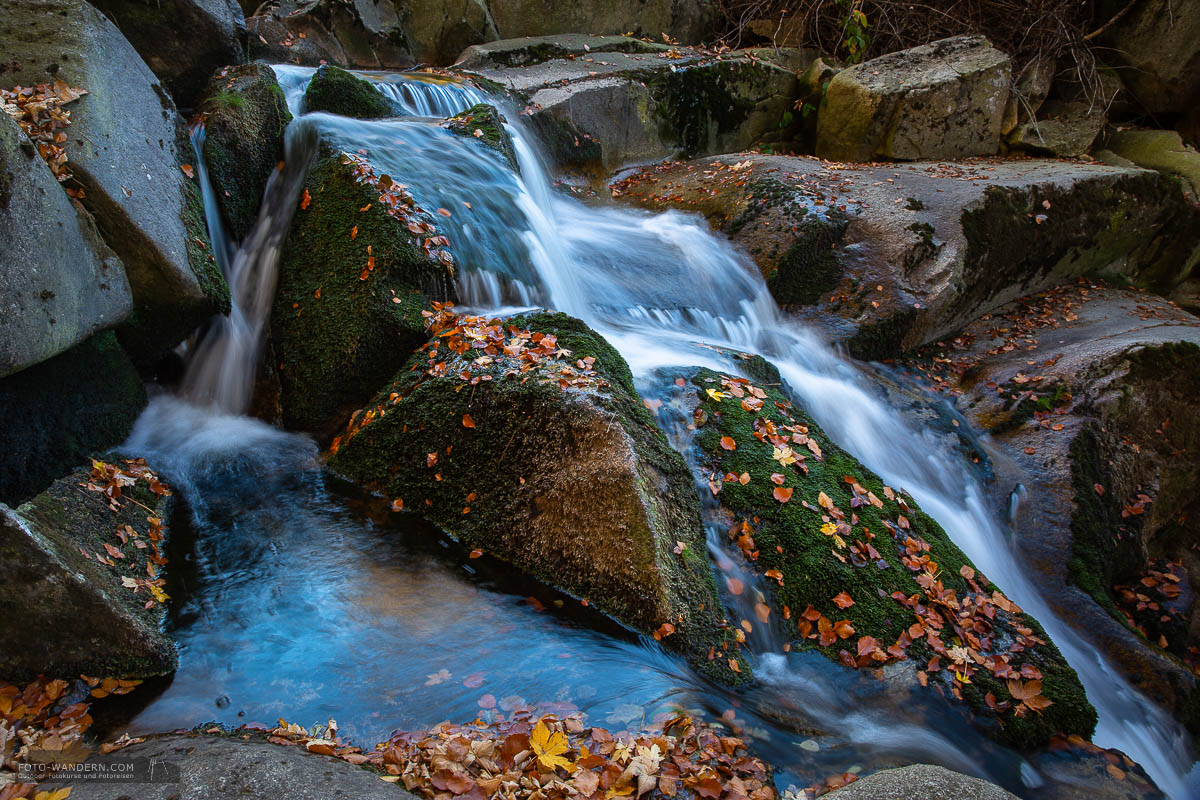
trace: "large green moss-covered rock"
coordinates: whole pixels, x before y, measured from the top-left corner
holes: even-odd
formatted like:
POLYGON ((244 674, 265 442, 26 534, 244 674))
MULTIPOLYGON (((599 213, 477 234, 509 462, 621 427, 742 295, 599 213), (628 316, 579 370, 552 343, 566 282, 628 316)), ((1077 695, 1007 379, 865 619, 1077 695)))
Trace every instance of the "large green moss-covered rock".
POLYGON ((0 380, 0 425, 4 425, 3 446, 0 450, 0 501, 13 505, 28 499, 92 454, 123 442, 146 402, 146 392, 137 371, 111 331, 105 331, 59 355, 0 380))
POLYGON ((368 82, 338 67, 326 65, 319 68, 307 87, 304 96, 304 110, 308 112, 322 111, 348 117, 367 119, 391 117, 396 113, 390 101, 375 87, 368 82))
POLYGON ((637 396, 627 365, 610 345, 580 321, 557 313, 510 318, 490 326, 481 318, 462 320, 460 328, 451 314, 438 315, 434 340, 353 419, 329 456, 329 468, 429 519, 469 547, 478 548, 580 598, 636 630, 661 637, 664 644, 685 654, 705 673, 725 681, 745 680, 749 671, 735 651, 725 652, 734 635, 726 629, 711 573, 691 474, 637 396))
POLYGON ((1113 133, 1103 141, 1106 150, 1139 166, 1178 176, 1184 184, 1184 188, 1194 199, 1200 196, 1200 152, 1183 143, 1181 136, 1175 131, 1130 129, 1113 133))
POLYGON ((284 96, 271 67, 256 63, 223 69, 210 80, 199 108, 205 119, 204 158, 221 212, 231 236, 238 242, 245 237, 255 219, 267 181, 282 157, 284 131, 291 118, 284 96))
POLYGON ((426 339, 420 311, 427 306, 426 294, 441 299, 451 292, 452 260, 439 246, 423 247, 437 235, 429 217, 405 202, 412 199, 384 176, 376 176, 365 163, 345 155, 326 154, 312 170, 305 185, 306 198, 294 217, 284 249, 271 321, 271 338, 279 372, 283 421, 287 427, 313 432, 324 441, 395 372, 426 339), (380 201, 386 194, 391 206, 380 201))
POLYGON ((994 154, 998 151, 1012 68, 1008 56, 993 48, 983 36, 960 36, 881 56, 838 73, 831 81, 818 117, 816 153, 823 158, 838 161, 953 159, 994 154))
POLYGON ((0 582, 0 674, 18 683, 40 675, 65 676, 84 674, 101 677, 142 678, 173 672, 177 662, 174 644, 164 631, 167 599, 161 588, 168 495, 154 492, 165 489, 143 465, 114 458, 97 468, 78 468, 15 510, 0 503, 0 563, 4 563, 4 580, 0 582), (111 497, 103 491, 119 480, 119 493, 111 497))
POLYGON ((758 376, 754 382, 702 369, 692 375, 684 396, 693 408, 696 456, 730 525, 729 536, 771 588, 770 613, 797 647, 810 648, 849 667, 882 667, 891 680, 914 687, 919 684, 970 707, 976 721, 997 740, 1022 749, 1041 747, 1058 731, 1090 736, 1097 718, 1076 675, 1037 622, 1024 613, 975 570, 942 529, 906 495, 891 488, 827 438, 817 425, 775 387, 780 382, 774 368, 760 360, 748 370, 758 376), (1035 699, 1022 708, 1013 694, 1024 692, 1035 699))

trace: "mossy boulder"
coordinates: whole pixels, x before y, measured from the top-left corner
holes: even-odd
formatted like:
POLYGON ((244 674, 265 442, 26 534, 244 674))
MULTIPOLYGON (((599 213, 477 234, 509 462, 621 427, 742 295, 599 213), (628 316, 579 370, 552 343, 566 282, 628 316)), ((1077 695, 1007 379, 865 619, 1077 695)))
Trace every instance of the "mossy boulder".
POLYGON ((326 152, 308 176, 300 209, 296 212, 285 244, 271 320, 272 347, 277 360, 283 421, 288 428, 313 432, 323 442, 394 373, 426 339, 421 311, 428 306, 427 296, 444 300, 452 291, 453 259, 437 245, 435 225, 389 177, 375 174, 366 162, 347 155, 326 152))
POLYGON ((309 112, 325 112, 362 119, 387 118, 396 114, 393 104, 373 85, 343 69, 325 64, 319 68, 307 87, 304 96, 304 111, 309 112))
POLYGON ((1015 485, 1029 489, 1012 508, 1014 537, 1033 579, 1065 620, 1076 626, 1141 691, 1200 733, 1200 699, 1194 670, 1200 607, 1194 600, 1200 581, 1200 561, 1191 548, 1199 536, 1200 467, 1191 455, 1200 445, 1200 418, 1191 399, 1200 388, 1200 320, 1163 299, 1145 293, 1087 282, 1057 288, 1022 299, 972 323, 946 344, 923 349, 908 362, 952 400, 975 427, 989 432, 991 448, 1005 456, 990 461, 991 485, 1006 497, 1015 485))
POLYGON ((735 637, 726 627, 707 555, 693 480, 686 465, 641 403, 626 363, 605 340, 577 319, 550 312, 489 322, 440 312, 434 321, 434 339, 356 416, 330 453, 328 468, 434 522, 468 547, 477 548, 577 597, 638 631, 660 637, 664 645, 685 654, 703 673, 727 683, 748 679, 749 669, 734 650, 726 652, 735 637))
POLYGON ((462 136, 478 139, 481 143, 500 154, 515 171, 519 169, 511 137, 505 127, 506 120, 494 106, 486 104, 478 104, 448 119, 445 124, 448 129, 462 136))
POLYGON ((4 446, 0 450, 0 501, 13 505, 28 499, 92 454, 123 442, 147 401, 145 389, 136 369, 111 330, 94 335, 75 348, 0 380, 0 417, 4 426, 4 446))
POLYGON ((847 667, 882 669, 889 679, 968 706, 975 722, 998 741, 1023 750, 1042 746, 1059 731, 1090 737, 1097 718, 1076 675, 1037 622, 1024 613, 973 567, 944 531, 905 494, 892 488, 826 437, 819 427, 780 391, 774 368, 762 363, 753 382, 703 369, 692 374, 685 392, 697 431, 692 445, 735 544, 770 588, 771 617, 795 648, 812 649, 847 667), (1031 692, 1035 699, 1022 707, 1013 690, 1031 692))
POLYGON ((150 487, 163 488, 144 465, 113 457, 100 469, 78 468, 15 510, 0 503, 0 558, 6 570, 0 586, 0 674, 17 683, 42 675, 67 677, 82 674, 100 677, 141 678, 167 674, 176 668, 177 656, 173 641, 165 634, 166 598, 160 586, 167 532, 162 524, 169 511, 169 495, 157 493, 150 487), (119 497, 112 498, 103 491, 111 486, 116 467, 134 484, 120 486, 119 497))
POLYGON ((282 156, 284 131, 291 118, 283 92, 272 69, 268 65, 255 63, 221 69, 209 82, 199 109, 205 120, 204 160, 228 233, 237 241, 243 240, 255 220, 266 184, 282 156))
POLYGON ((839 72, 830 82, 818 117, 816 153, 823 158, 840 161, 955 159, 995 154, 999 148, 1003 119, 1009 96, 1011 65, 1009 57, 995 48, 982 36, 958 36, 881 56, 839 72))

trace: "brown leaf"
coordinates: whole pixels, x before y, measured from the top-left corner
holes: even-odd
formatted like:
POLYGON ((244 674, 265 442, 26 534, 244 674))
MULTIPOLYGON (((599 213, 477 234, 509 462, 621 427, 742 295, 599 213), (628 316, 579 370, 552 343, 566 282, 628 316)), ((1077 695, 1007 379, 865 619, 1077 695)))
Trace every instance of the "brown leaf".
POLYGON ((462 425, 467 428, 475 428, 475 422, 469 413, 464 413, 462 417, 462 425))
POLYGON ((844 591, 843 591, 832 598, 832 602, 840 609, 844 609, 854 605, 854 602, 850 595, 844 591))
POLYGON ((790 499, 794 490, 793 488, 778 487, 773 490, 773 495, 776 500, 781 503, 787 503, 790 499))
POLYGON ((736 450, 737 445, 734 439, 728 436, 725 436, 720 438, 720 446, 724 449, 730 451, 736 450))

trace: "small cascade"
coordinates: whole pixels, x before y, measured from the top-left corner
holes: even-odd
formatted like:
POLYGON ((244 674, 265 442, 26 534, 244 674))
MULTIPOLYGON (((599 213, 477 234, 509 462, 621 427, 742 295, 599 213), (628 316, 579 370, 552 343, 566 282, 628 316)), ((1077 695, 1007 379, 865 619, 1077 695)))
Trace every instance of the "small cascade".
MULTIPOLYGON (((736 371, 716 347, 760 354, 777 365, 791 393, 839 444, 892 485, 904 487, 987 575, 1044 625, 1080 676, 1101 719, 1095 742, 1122 750, 1141 763, 1171 798, 1189 797, 1190 742, 1178 723, 1135 691, 1080 635, 1053 614, 1028 580, 970 473, 884 403, 861 371, 777 308, 755 266, 729 242, 712 234, 700 220, 675 212, 655 214, 580 201, 555 191, 535 140, 517 112, 467 84, 420 74, 367 76, 397 105, 397 118, 359 121, 303 110, 303 96, 312 68, 275 67, 295 121, 288 127, 286 168, 272 178, 253 231, 235 252, 222 243, 220 256, 233 293, 233 313, 214 324, 195 351, 181 397, 154 401, 131 435, 130 450, 156 455, 170 473, 217 475, 223 485, 242 479, 248 491, 271 492, 250 480, 253 470, 313 462, 312 443, 239 416, 247 407, 274 286, 275 270, 301 185, 319 141, 367 156, 376 167, 406 185, 423 207, 454 210, 439 227, 450 240, 459 267, 458 294, 472 307, 497 315, 512 307, 545 306, 582 318, 621 352, 644 388, 672 370, 700 366, 736 371), (494 153, 442 127, 438 121, 483 101, 502 106, 521 169, 517 172, 494 153)), ((946 736, 854 675, 822 673, 805 654, 783 655, 784 633, 762 626, 750 639, 763 688, 744 698, 761 722, 803 705, 802 715, 867 751, 939 763, 1029 789, 1041 780, 1026 762, 948 719, 946 736), (850 707, 831 698, 852 695, 850 707)), ((712 529, 709 549, 723 577, 741 582, 742 592, 728 594, 737 611, 751 610, 764 588, 729 547, 724 531, 712 529)), ((202 171, 208 220, 214 241, 225 242, 213 194, 202 171)), ((687 452, 687 435, 676 429, 675 444, 687 452)), ((193 493, 203 496, 205 488, 193 480, 193 493)))
POLYGON ((205 203, 206 220, 220 266, 230 288, 232 309, 229 315, 216 318, 203 336, 191 358, 181 394, 187 401, 229 414, 244 414, 249 406, 265 328, 273 300, 279 258, 303 183, 316 153, 318 138, 314 129, 303 120, 288 127, 285 137, 285 160, 283 169, 274 171, 268 181, 259 215, 243 243, 235 251, 228 238, 204 164, 203 151, 205 130, 201 123, 193 133, 205 203))

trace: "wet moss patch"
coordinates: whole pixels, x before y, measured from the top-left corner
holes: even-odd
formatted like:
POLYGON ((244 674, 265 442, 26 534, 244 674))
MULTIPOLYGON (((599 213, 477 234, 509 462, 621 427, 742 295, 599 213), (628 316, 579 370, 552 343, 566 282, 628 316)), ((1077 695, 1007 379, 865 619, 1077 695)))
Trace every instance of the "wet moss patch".
POLYGON ((448 119, 445 124, 448 129, 462 136, 475 139, 502 156, 515 172, 519 169, 511 138, 505 127, 505 119, 494 106, 486 104, 478 104, 448 119))
POLYGON ((452 266, 425 251, 434 228, 415 207, 407 224, 389 212, 393 201, 382 202, 379 188, 356 178, 356 163, 340 155, 326 152, 307 179, 301 204, 288 233, 271 320, 271 333, 279 370, 283 421, 288 428, 310 431, 325 441, 344 424, 348 414, 361 405, 403 365, 413 351, 427 340, 420 311, 428 305, 427 297, 446 298, 451 291, 452 266))
POLYGON ((319 68, 305 91, 303 108, 308 112, 322 111, 348 117, 367 119, 391 117, 396 113, 392 104, 376 87, 341 68, 329 65, 324 65, 319 68))

